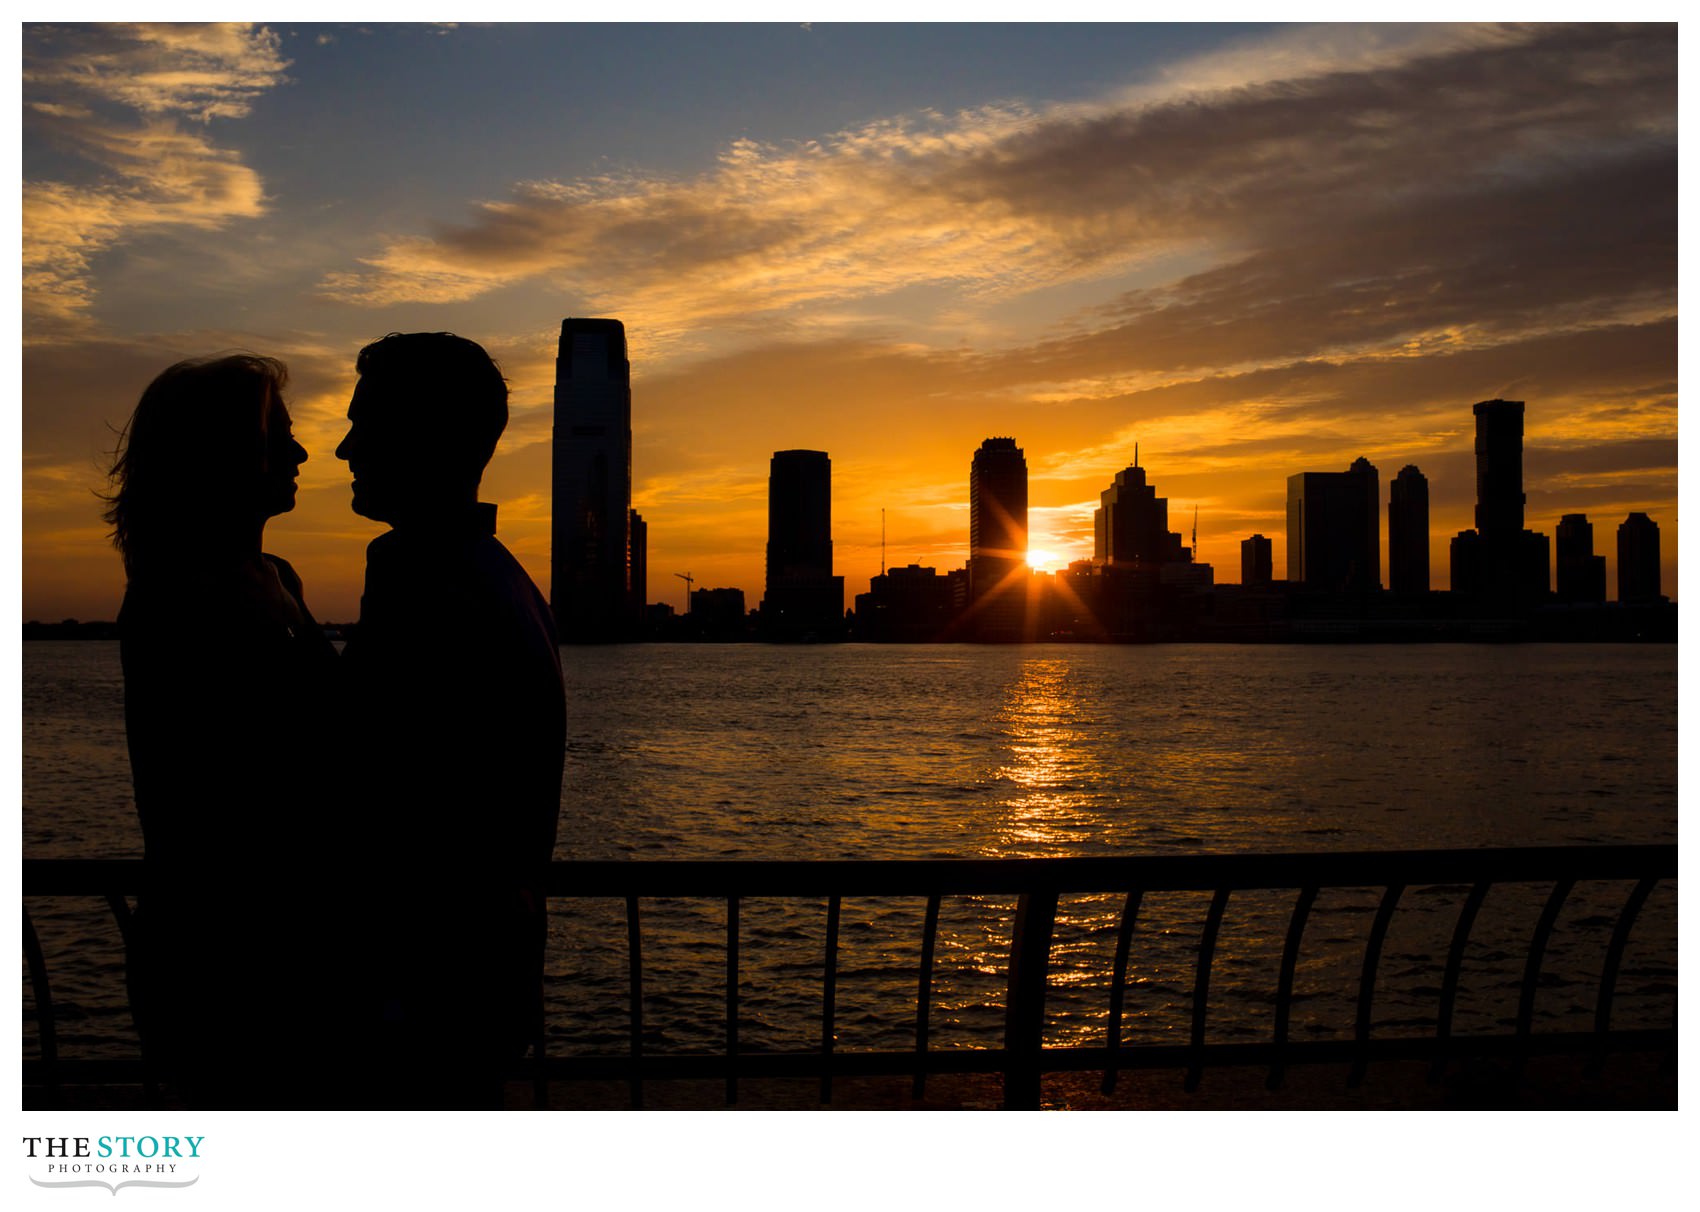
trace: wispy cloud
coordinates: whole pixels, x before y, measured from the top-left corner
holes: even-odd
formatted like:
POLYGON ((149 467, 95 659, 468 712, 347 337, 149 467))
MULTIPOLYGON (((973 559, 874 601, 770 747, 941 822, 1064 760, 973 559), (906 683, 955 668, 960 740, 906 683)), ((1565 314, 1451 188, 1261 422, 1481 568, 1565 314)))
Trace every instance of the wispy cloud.
POLYGON ((1175 71, 1164 90, 1042 111, 1013 106, 895 118, 799 145, 732 142, 712 170, 686 179, 637 174, 517 184, 507 198, 477 204, 469 221, 390 239, 356 268, 327 275, 325 292, 364 305, 463 301, 527 279, 556 284, 661 333, 855 315, 851 300, 878 300, 921 285, 956 293, 966 309, 1063 283, 1117 278, 1185 250, 1204 270, 1129 292, 1117 314, 1078 318, 1118 347, 1137 329, 1153 338, 1132 361, 1174 367, 1314 355, 1493 340, 1520 326, 1606 323, 1674 312, 1670 175, 1674 173, 1676 60, 1674 29, 1592 27, 1357 30, 1329 39, 1278 37, 1269 58, 1225 54, 1175 71), (1592 221, 1609 203, 1613 225, 1592 221))
POLYGON ((36 27, 28 32, 23 75, 26 126, 31 136, 79 160, 84 170, 79 181, 26 179, 23 192, 23 278, 26 333, 37 339, 85 330, 96 290, 91 271, 94 257, 138 231, 187 227, 204 229, 265 213, 264 187, 256 172, 199 126, 248 115, 255 96, 285 81, 279 38, 268 30, 247 25, 133 25, 36 27))

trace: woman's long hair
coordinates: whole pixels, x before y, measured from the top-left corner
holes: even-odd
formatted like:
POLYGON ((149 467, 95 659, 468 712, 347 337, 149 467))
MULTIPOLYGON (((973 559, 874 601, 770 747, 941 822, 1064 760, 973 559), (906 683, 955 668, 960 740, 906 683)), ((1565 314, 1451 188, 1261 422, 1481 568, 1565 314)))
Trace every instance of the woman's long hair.
POLYGON ((120 436, 109 475, 112 490, 102 498, 107 506, 103 514, 129 575, 176 550, 188 552, 197 534, 220 520, 217 511, 243 508, 241 490, 264 466, 270 405, 287 382, 287 369, 280 360, 248 353, 233 353, 179 362, 163 371, 148 385, 120 436))

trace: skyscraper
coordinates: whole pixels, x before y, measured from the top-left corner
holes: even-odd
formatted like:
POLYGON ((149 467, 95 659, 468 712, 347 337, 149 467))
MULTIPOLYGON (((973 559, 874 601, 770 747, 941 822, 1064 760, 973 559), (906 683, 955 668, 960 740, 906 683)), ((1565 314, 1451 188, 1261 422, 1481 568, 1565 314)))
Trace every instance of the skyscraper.
POLYGON ((1476 540, 1453 546, 1453 591, 1466 584, 1484 597, 1483 606, 1502 615, 1523 614, 1544 602, 1551 588, 1551 544, 1546 535, 1524 529, 1525 497, 1522 480, 1522 448, 1525 402, 1494 399, 1473 405, 1476 422, 1475 449, 1477 478, 1476 540), (1460 566, 1460 559, 1477 561, 1474 567, 1460 566))
POLYGON ((627 634, 633 620, 630 519, 631 485, 631 401, 624 329, 619 319, 564 319, 558 351, 554 404, 553 461, 552 603, 563 642, 616 641, 627 634))
POLYGON ((1101 505, 1095 513, 1095 558, 1098 562, 1119 565, 1179 563, 1189 562, 1192 554, 1183 544, 1181 534, 1167 530, 1168 499, 1156 496, 1155 486, 1147 483, 1146 470, 1135 464, 1116 474, 1111 486, 1101 494, 1101 505))
POLYGON ((1245 586, 1268 586, 1272 581, 1272 542, 1260 534, 1254 534, 1241 542, 1241 584, 1245 586))
POLYGON ((1525 402, 1495 399, 1474 404, 1472 412, 1476 418, 1475 450, 1477 479, 1476 528, 1489 547, 1501 541, 1508 541, 1523 531, 1525 496, 1522 483, 1522 446, 1525 402))
POLYGON ((1659 528, 1645 512, 1631 512, 1619 527, 1617 533, 1618 602, 1626 604, 1655 603, 1662 599, 1659 528))
POLYGON ((1556 530, 1557 597, 1562 601, 1575 604, 1595 604, 1605 602, 1605 556, 1593 554, 1593 528, 1584 514, 1567 514, 1562 517, 1556 530))
POLYGON ((1405 465, 1391 483, 1388 510, 1389 562, 1389 588, 1396 595, 1403 597, 1423 597, 1429 592, 1430 584, 1428 481, 1415 465, 1405 465))
POLYGON ((1025 454, 1012 437, 995 437, 984 440, 972 459, 970 478, 970 517, 969 598, 977 616, 979 634, 992 638, 1018 638, 1025 610, 1028 494, 1025 454))
POLYGON ((1358 592, 1380 589, 1379 477, 1376 468, 1361 456, 1342 473, 1299 473, 1289 477, 1287 512, 1287 570, 1290 583, 1325 592, 1358 592))
POLYGON ((831 460, 825 452, 806 450, 775 451, 770 463, 768 540, 766 551, 766 593, 760 609, 762 632, 771 638, 836 637, 843 626, 843 578, 833 575, 831 524, 831 460))
POLYGON ((630 573, 630 598, 635 617, 642 619, 647 605, 647 524, 637 511, 633 510, 629 513, 630 573))

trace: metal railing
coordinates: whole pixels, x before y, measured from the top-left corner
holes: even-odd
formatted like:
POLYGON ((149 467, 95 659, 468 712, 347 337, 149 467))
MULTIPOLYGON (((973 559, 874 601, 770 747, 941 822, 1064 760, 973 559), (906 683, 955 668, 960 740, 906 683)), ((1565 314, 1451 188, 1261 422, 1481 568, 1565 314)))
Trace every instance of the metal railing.
MULTIPOLYGON (((1358 1085, 1372 1060, 1425 1060, 1435 1081, 1451 1059, 1466 1056, 1508 1057, 1515 1073, 1532 1054, 1584 1053, 1595 1072, 1609 1052, 1675 1051, 1675 1018, 1669 1028, 1613 1028, 1612 1015, 1620 968, 1634 926, 1653 888, 1678 874, 1675 844, 1454 850, 919 861, 560 861, 550 864, 546 887, 549 897, 623 899, 626 913, 629 1045, 624 1054, 548 1057, 540 1033, 529 1068, 542 1107, 552 1080, 625 1079, 633 1107, 643 1106, 645 1081, 673 1078, 724 1078, 726 1102, 736 1102, 741 1077, 818 1077, 821 1102, 831 1102, 835 1076, 910 1074, 918 1098, 930 1073, 1002 1073, 1005 1108, 1037 1107, 1044 1072, 1102 1070, 1102 1091, 1111 1093, 1123 1069, 1181 1068, 1192 1091, 1206 1065, 1267 1065, 1269 1088, 1278 1088, 1291 1064, 1348 1064, 1348 1085, 1358 1085), (713 898, 726 903, 724 1040, 719 1054, 650 1053, 644 1050, 643 898, 713 898), (819 1047, 801 1052, 757 1052, 741 1049, 739 1036, 740 904, 749 899, 825 897, 819 1047), (925 898, 912 1048, 842 1051, 835 1048, 840 906, 844 897, 925 898), (941 897, 1016 895, 1010 942, 1002 1047, 928 1049, 941 897), (1158 892, 1211 892, 1196 951, 1188 1043, 1128 1045, 1122 1040, 1126 979, 1143 897, 1158 892), (1292 889, 1269 1040, 1253 1043, 1207 1042, 1208 994, 1219 935, 1233 892, 1292 889), (1402 894, 1418 886, 1468 886, 1448 947, 1432 1034, 1375 1037, 1371 1030, 1380 955, 1402 894), (1123 893, 1103 1045, 1045 1046, 1046 998, 1059 896, 1074 893, 1123 893), (1382 889, 1363 949, 1352 1038, 1295 1040, 1290 1037, 1294 984, 1307 920, 1322 889, 1382 889), (1508 1034, 1453 1033, 1464 952, 1489 889, 1502 884, 1551 884, 1524 956, 1514 1030, 1508 1034), (1561 910, 1578 881, 1620 881, 1630 886, 1606 944, 1591 1032, 1536 1031, 1535 1011, 1546 949, 1561 910)), ((142 863, 135 860, 24 860, 24 896, 104 896, 126 931, 130 909, 124 897, 142 884, 142 863)), ((41 1058, 23 1066, 26 1086, 70 1080, 136 1080, 141 1062, 64 1061, 57 1056, 52 999, 44 957, 26 910, 25 947, 35 994, 41 1058)))

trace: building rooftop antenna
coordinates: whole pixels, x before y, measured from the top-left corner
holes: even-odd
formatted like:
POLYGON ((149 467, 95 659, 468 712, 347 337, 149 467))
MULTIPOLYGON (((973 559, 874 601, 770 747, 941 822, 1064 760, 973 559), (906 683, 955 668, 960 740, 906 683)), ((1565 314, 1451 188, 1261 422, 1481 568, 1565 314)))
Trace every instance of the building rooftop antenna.
POLYGON ((882 536, 882 548, 880 572, 882 576, 888 572, 886 542, 886 510, 883 506, 881 512, 882 536))
POLYGON ((1197 528, 1198 506, 1195 502, 1195 510, 1191 535, 1194 560, 1197 561, 1197 528))

